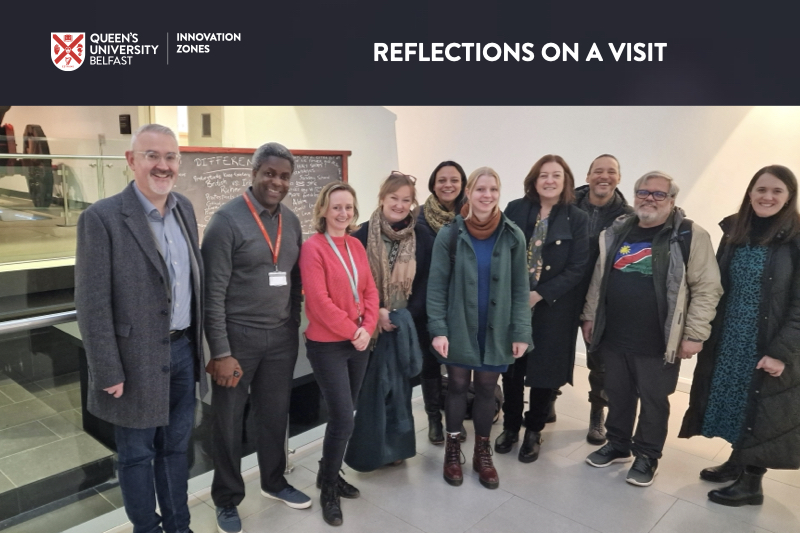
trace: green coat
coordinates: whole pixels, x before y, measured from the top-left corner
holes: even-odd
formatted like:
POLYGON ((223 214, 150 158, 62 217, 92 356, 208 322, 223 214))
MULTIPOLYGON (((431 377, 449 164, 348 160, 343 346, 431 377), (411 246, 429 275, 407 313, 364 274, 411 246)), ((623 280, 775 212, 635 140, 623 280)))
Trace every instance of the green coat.
MULTIPOLYGON (((431 337, 446 336, 449 342, 448 359, 443 359, 434 351, 441 361, 476 366, 482 365, 477 336, 478 322, 477 259, 462 217, 458 215, 453 222, 458 228, 455 261, 451 269, 450 246, 451 227, 445 227, 438 233, 433 248, 427 296, 428 327, 431 337)), ((491 266, 492 283, 490 289, 487 333, 483 364, 502 365, 513 363, 512 342, 531 343, 531 311, 529 305, 529 279, 524 235, 520 229, 504 215, 501 215, 500 228, 494 248, 491 266)))

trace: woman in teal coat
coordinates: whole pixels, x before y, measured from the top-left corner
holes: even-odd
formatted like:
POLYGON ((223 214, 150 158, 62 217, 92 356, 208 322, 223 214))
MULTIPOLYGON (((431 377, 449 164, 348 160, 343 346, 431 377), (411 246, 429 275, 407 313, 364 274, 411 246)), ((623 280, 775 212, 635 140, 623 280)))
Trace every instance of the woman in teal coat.
POLYGON ((466 188, 466 203, 452 224, 438 233, 433 249, 427 296, 427 308, 432 346, 443 364, 448 364, 449 387, 445 409, 447 433, 443 476, 450 485, 460 485, 463 481, 460 459, 460 429, 466 413, 467 401, 466 395, 471 376, 475 387, 475 398, 472 411, 475 434, 473 469, 479 473, 480 482, 488 488, 498 488, 499 479, 491 458, 489 438, 495 407, 494 392, 499 376, 514 360, 525 353, 531 341, 531 329, 525 241, 521 230, 499 211, 500 178, 490 167, 481 167, 470 174, 466 188))

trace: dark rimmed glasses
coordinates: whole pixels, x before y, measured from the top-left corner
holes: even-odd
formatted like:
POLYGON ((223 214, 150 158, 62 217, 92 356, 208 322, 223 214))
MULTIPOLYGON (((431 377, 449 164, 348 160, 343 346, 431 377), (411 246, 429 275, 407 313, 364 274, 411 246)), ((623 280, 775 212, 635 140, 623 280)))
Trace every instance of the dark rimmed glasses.
POLYGON ((662 191, 650 191, 642 189, 635 192, 635 196, 640 199, 646 199, 652 195, 653 199, 658 202, 663 201, 669 197, 670 197, 670 194, 662 191))

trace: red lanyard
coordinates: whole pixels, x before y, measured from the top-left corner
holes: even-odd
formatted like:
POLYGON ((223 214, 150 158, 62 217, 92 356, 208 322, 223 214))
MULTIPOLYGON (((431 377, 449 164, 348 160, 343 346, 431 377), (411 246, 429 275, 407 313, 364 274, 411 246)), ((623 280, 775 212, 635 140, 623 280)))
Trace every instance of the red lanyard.
POLYGON ((273 256, 273 263, 276 269, 278 268, 278 258, 281 246, 282 230, 282 216, 279 212, 278 234, 275 247, 274 249, 270 238, 248 195, 245 193, 243 195, 246 202, 268 245, 273 256))

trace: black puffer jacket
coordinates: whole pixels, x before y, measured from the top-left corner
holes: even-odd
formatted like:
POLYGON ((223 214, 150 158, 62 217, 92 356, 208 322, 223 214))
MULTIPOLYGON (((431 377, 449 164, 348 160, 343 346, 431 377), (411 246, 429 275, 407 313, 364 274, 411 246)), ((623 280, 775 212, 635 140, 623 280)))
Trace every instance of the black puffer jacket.
MULTIPOLYGON (((759 305, 758 352, 783 361, 787 367, 777 379, 762 370, 755 369, 749 394, 745 428, 734 448, 741 452, 741 459, 744 464, 777 469, 800 469, 800 237, 791 240, 770 245, 761 283, 761 297, 759 305)), ((701 434, 716 357, 716 345, 719 339, 727 299, 724 295, 719 303, 710 338, 699 355, 692 386, 689 407, 685 415, 679 437, 686 438, 701 434)), ((725 233, 717 254, 723 285, 727 293, 729 285, 728 270, 735 246, 727 245, 727 237, 735 219, 735 215, 723 220, 720 225, 725 233)))

